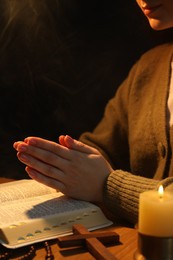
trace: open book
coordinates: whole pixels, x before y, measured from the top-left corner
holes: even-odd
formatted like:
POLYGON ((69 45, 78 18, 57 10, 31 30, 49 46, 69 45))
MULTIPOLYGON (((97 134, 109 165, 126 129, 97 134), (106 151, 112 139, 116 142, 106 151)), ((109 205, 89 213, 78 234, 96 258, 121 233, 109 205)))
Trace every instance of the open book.
POLYGON ((112 222, 106 218, 100 208, 93 204, 88 202, 72 199, 55 190, 33 180, 20 180, 3 184, 0 184, 0 243, 9 248, 15 248, 42 241, 66 235, 72 233, 72 225, 80 223, 90 230, 94 230, 99 228, 108 226, 112 224, 112 222))

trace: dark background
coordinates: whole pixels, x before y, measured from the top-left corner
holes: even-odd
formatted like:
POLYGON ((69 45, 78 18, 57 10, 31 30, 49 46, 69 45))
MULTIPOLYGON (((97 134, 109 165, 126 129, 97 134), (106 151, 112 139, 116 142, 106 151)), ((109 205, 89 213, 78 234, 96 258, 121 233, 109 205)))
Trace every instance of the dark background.
POLYGON ((155 32, 149 27, 148 22, 139 9, 135 1, 120 1, 114 0, 110 1, 90 0, 85 1, 77 0, 37 0, 34 8, 28 4, 28 0, 17 1, 21 6, 10 21, 7 18, 7 5, 1 0, 0 5, 1 16, 0 21, 0 127, 0 176, 19 179, 28 177, 24 170, 24 166, 17 160, 15 151, 12 146, 14 141, 21 140, 27 136, 34 135, 57 141, 60 134, 68 134, 75 138, 85 131, 91 131, 99 121, 102 116, 106 103, 114 94, 117 88, 127 75, 131 66, 135 63, 142 53, 152 47, 168 40, 170 36, 170 32, 155 32))

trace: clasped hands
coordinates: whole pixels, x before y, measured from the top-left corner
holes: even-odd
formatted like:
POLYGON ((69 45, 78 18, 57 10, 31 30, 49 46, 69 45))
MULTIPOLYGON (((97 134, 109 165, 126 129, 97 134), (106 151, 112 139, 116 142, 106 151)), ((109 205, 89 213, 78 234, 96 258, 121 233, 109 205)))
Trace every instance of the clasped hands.
POLYGON ((46 185, 56 189, 73 198, 94 202, 102 202, 103 196, 103 189, 104 183, 109 173, 113 170, 110 165, 96 149, 87 145, 68 136, 62 136, 59 137, 59 144, 51 141, 36 137, 28 137, 21 141, 15 142, 13 146, 17 151, 17 156, 20 161, 26 165, 26 171, 31 178, 46 185))

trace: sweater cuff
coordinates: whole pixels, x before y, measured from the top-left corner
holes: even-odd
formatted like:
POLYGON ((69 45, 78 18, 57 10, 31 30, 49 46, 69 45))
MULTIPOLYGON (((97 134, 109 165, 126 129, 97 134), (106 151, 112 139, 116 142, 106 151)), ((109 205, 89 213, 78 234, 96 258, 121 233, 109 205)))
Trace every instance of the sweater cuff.
POLYGON ((116 170, 109 175, 105 183, 104 190, 104 203, 107 209, 111 211, 115 216, 116 219, 116 217, 121 218, 130 222, 134 224, 136 224, 138 220, 138 210, 139 198, 139 194, 147 190, 156 189, 158 185, 159 181, 138 176, 132 174, 121 170, 116 170))

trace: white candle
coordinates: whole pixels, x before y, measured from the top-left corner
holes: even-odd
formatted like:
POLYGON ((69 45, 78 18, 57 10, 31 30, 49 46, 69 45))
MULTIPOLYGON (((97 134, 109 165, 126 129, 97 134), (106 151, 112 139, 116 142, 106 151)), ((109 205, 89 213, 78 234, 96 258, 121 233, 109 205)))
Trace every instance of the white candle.
POLYGON ((163 191, 163 186, 159 187, 159 191, 155 191, 153 190, 144 192, 140 194, 139 207, 139 231, 141 234, 159 237, 173 237, 173 193, 163 191))

